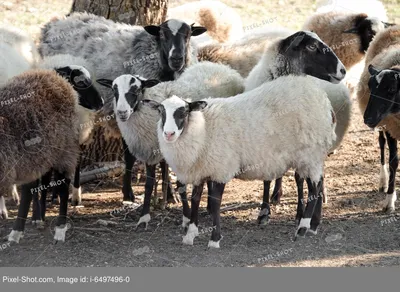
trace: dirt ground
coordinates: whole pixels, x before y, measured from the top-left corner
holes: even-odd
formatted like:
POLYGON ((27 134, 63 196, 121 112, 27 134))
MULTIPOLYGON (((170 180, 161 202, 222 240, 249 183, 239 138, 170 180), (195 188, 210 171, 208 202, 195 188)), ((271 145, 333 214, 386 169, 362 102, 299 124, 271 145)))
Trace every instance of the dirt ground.
MULTIPOLYGON (((212 221, 206 210, 206 197, 204 193, 199 221, 200 236, 195 239, 193 247, 182 245, 181 211, 180 204, 171 205, 165 210, 151 210, 152 219, 147 230, 133 230, 139 217, 139 210, 133 211, 124 216, 111 217, 110 211, 121 208, 122 195, 119 179, 83 185, 83 207, 70 212, 69 219, 70 229, 65 243, 53 244, 53 232, 58 206, 49 207, 45 230, 38 230, 27 221, 25 236, 18 245, 0 241, 0 266, 301 266, 400 266, 400 219, 399 212, 389 215, 381 213, 381 202, 385 195, 378 192, 379 162, 377 135, 364 126, 357 104, 354 100, 352 122, 349 131, 337 153, 328 158, 326 164, 326 185, 330 200, 323 208, 323 221, 317 235, 293 241, 295 229, 294 222, 297 199, 293 175, 284 177, 284 194, 280 205, 271 207, 272 215, 269 225, 261 227, 256 224, 259 205, 262 198, 262 182, 246 182, 235 180, 227 184, 222 203, 222 238, 220 250, 207 249, 212 221), (99 219, 116 222, 110 226, 103 226, 98 223, 99 219)), ((279 20, 273 24, 297 28, 304 22, 305 16, 314 9, 315 1, 296 1, 270 0, 267 7, 259 0, 243 2, 233 0, 225 2, 238 9, 246 26, 277 16, 279 20)), ((37 38, 40 25, 48 21, 57 6, 59 15, 69 11, 70 3, 59 0, 13 0, 0 4, 0 18, 5 25, 11 24, 25 29, 37 38)), ((0 239, 9 234, 18 209, 9 203, 10 219, 0 222, 0 239)), ((399 1, 386 1, 391 22, 399 20, 399 1)), ((141 185, 134 185, 134 191, 139 203, 145 188, 141 185)))
MULTIPOLYGON (((267 226, 261 227, 256 224, 259 204, 262 198, 262 183, 234 180, 227 185, 222 204, 226 210, 222 212, 222 238, 220 250, 207 249, 212 221, 206 210, 206 195, 203 195, 201 215, 199 219, 200 236, 195 239, 193 247, 182 245, 181 211, 180 204, 171 205, 165 210, 155 210, 151 211, 152 219, 146 232, 142 228, 135 232, 134 227, 139 217, 138 210, 129 212, 127 216, 110 216, 110 210, 121 208, 121 197, 119 181, 104 181, 84 186, 83 207, 71 211, 69 219, 70 229, 65 243, 53 243, 53 230, 58 207, 50 207, 45 230, 38 230, 27 221, 25 236, 18 245, 3 243, 0 253, 0 266, 400 266, 400 219, 399 212, 389 215, 381 213, 381 202, 385 195, 378 192, 379 162, 377 134, 364 127, 356 102, 353 106, 353 118, 349 131, 337 153, 329 157, 326 163, 326 184, 330 199, 323 209, 323 221, 317 235, 293 241, 296 204, 295 182, 293 176, 284 177, 284 194, 280 205, 272 207, 272 218, 267 226), (114 221, 115 225, 105 227, 97 223, 98 219, 114 221)), ((16 215, 16 207, 11 207, 9 220, 0 222, 0 237, 6 236, 10 231, 16 215)), ((135 194, 143 194, 143 185, 134 185, 135 194)))

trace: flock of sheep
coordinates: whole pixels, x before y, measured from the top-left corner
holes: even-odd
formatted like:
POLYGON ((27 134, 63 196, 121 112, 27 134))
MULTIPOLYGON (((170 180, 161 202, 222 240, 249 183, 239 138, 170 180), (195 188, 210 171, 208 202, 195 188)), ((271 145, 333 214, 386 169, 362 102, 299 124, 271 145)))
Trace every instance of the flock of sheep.
POLYGON ((240 17, 233 9, 218 1, 201 1, 168 10, 168 20, 161 24, 142 27, 119 23, 88 13, 73 13, 61 19, 54 19, 43 27, 38 50, 26 33, 8 27, 0 28, 0 132, 2 139, 0 144, 1 166, 0 217, 8 218, 3 195, 12 193, 15 200, 19 198, 15 185, 22 186, 18 215, 8 239, 17 243, 22 238, 30 206, 33 200, 33 223, 42 224, 45 217, 47 190, 37 186, 49 184, 52 179, 64 182, 53 186, 60 197, 60 210, 53 239, 64 242, 67 229, 66 220, 70 182, 73 178, 72 205, 79 204, 81 200, 80 173, 80 145, 90 142, 93 126, 89 121, 99 116, 115 115, 116 119, 106 122, 109 133, 123 139, 125 168, 122 192, 124 201, 135 201, 131 183, 132 169, 136 159, 146 164, 145 200, 137 227, 150 221, 150 203, 156 168, 160 164, 167 198, 172 199, 173 195, 168 172, 170 167, 177 177, 177 187, 183 206, 182 226, 188 229, 182 243, 192 244, 198 233, 198 211, 204 184, 208 187, 208 209, 213 219, 213 228, 208 247, 220 248, 220 208, 225 185, 234 178, 264 181, 264 193, 258 223, 267 224, 270 217, 270 182, 276 180, 272 201, 279 202, 282 191, 282 177, 288 169, 293 168, 298 191, 295 237, 303 236, 307 233, 316 234, 321 220, 323 198, 327 200, 324 185, 324 161, 340 144, 348 128, 351 116, 351 94, 357 95, 365 124, 372 128, 380 126, 381 163, 381 189, 387 193, 385 209, 392 212, 395 208, 396 195, 394 178, 398 164, 397 152, 400 124, 398 117, 400 96, 400 26, 388 23, 384 7, 379 1, 369 0, 367 8, 341 9, 340 0, 335 7, 323 6, 305 22, 300 32, 279 27, 243 32, 240 17), (390 179, 384 156, 386 139, 390 150, 390 179), (188 202, 185 184, 193 184, 190 208, 188 202), (308 187, 308 199, 304 200, 303 187, 305 179, 308 187))

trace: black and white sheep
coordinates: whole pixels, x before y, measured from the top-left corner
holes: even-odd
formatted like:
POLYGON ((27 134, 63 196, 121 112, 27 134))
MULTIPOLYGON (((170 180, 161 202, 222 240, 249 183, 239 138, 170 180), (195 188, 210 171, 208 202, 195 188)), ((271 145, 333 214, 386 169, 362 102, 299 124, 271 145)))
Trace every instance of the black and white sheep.
POLYGON ((196 25, 200 25, 206 28, 208 32, 201 36, 192 38, 198 45, 202 44, 206 41, 214 40, 221 43, 234 41, 241 38, 243 34, 243 29, 241 17, 234 9, 219 1, 195 1, 178 6, 173 8, 169 8, 167 14, 167 19, 173 18, 175 19, 179 19, 188 23, 195 23, 196 25))
MULTIPOLYGON (((244 80, 237 72, 227 66, 208 62, 202 62, 189 67, 176 81, 164 82, 160 83, 156 80, 146 79, 137 75, 122 75, 114 80, 102 79, 97 82, 113 89, 114 93, 114 111, 119 128, 131 154, 139 160, 146 163, 146 178, 144 206, 137 226, 144 222, 147 230, 147 225, 150 220, 150 200, 154 186, 155 168, 157 164, 164 160, 159 147, 157 136, 157 122, 159 118, 156 112, 142 105, 141 100, 148 99, 160 102, 175 94, 183 95, 194 101, 211 96, 226 97, 242 93, 244 89, 244 80)), ((178 182, 178 188, 183 204, 183 227, 189 222, 190 212, 184 186, 178 182)), ((170 184, 166 192, 171 193, 170 184)))
MULTIPOLYGON (((74 13, 65 19, 50 22, 43 28, 39 50, 42 56, 60 54, 64 53, 83 57, 91 66, 97 79, 108 79, 113 80, 122 74, 138 74, 144 78, 165 81, 173 80, 183 72, 187 66, 197 62, 196 55, 196 49, 191 43, 191 37, 199 35, 206 31, 204 27, 191 26, 179 20, 171 19, 158 26, 152 25, 143 27, 117 23, 95 15, 84 13, 74 13)), ((124 201, 134 201, 134 196, 131 184, 131 173, 135 159, 129 154, 128 147, 123 140, 125 163, 126 167, 122 189, 124 201)), ((113 99, 112 91, 105 87, 100 90, 105 100, 104 110, 105 116, 111 115, 113 111, 112 103, 113 99)), ((120 135, 116 122, 112 119, 107 124, 111 134, 119 137, 120 135)))
MULTIPOLYGON (((251 91, 228 98, 212 98, 196 102, 188 102, 174 95, 160 104, 154 101, 145 102, 160 112, 161 120, 158 125, 158 137, 161 151, 164 157, 181 182, 194 184, 191 219, 187 234, 182 241, 187 244, 193 244, 193 240, 198 234, 198 210, 204 183, 207 179, 213 183, 211 206, 214 227, 208 246, 218 248, 221 237, 220 226, 220 205, 225 184, 235 177, 248 180, 271 180, 282 175, 291 167, 295 168, 301 177, 305 177, 311 184, 312 196, 317 196, 321 187, 325 156, 336 138, 334 116, 331 105, 324 91, 314 84, 310 78, 299 76, 285 76, 264 84, 251 91)), ((315 233, 320 222, 322 205, 322 199, 309 201, 304 212, 302 208, 298 208, 296 218, 298 222, 296 236, 303 236, 307 231, 315 233)))
POLYGON ((359 82, 357 90, 357 97, 361 111, 364 115, 364 123, 371 128, 377 127, 381 127, 386 133, 380 132, 379 142, 381 150, 381 171, 379 189, 387 192, 384 204, 384 211, 392 213, 395 209, 395 202, 397 198, 395 187, 395 178, 398 165, 397 146, 397 142, 400 138, 400 130, 399 115, 400 111, 398 106, 400 98, 400 26, 392 26, 376 35, 369 48, 366 55, 366 65, 359 82), (390 178, 386 167, 384 151, 385 143, 385 134, 389 148, 389 156, 390 178))
MULTIPOLYGON (((336 76, 323 76, 322 72, 328 68, 327 64, 332 64, 332 59, 326 58, 324 54, 329 52, 334 55, 331 50, 321 47, 310 47, 314 44, 309 41, 315 39, 320 40, 316 34, 312 33, 305 34, 310 40, 302 42, 300 46, 284 51, 280 47, 283 40, 277 40, 267 47, 262 58, 250 73, 245 83, 246 87, 245 91, 251 90, 266 82, 276 79, 282 76, 293 75, 309 75, 314 76, 313 80, 325 91, 332 105, 337 120, 336 131, 337 140, 330 150, 332 152, 339 146, 349 126, 351 113, 351 103, 349 91, 343 83, 335 84, 345 77, 345 69, 340 76, 340 68, 344 68, 343 64, 339 61, 336 76), (308 53, 313 49, 321 53, 314 55, 308 53), (336 79, 339 75, 340 79, 336 79)), ((259 223, 264 223, 268 222, 270 213, 269 198, 269 190, 270 182, 264 182, 264 195, 259 218, 258 219, 259 223)), ((277 178, 275 185, 272 198, 273 202, 278 203, 282 194, 282 178, 277 178)), ((295 174, 296 181, 298 185, 303 185, 303 180, 295 174)), ((299 196, 304 197, 300 193, 299 196)))

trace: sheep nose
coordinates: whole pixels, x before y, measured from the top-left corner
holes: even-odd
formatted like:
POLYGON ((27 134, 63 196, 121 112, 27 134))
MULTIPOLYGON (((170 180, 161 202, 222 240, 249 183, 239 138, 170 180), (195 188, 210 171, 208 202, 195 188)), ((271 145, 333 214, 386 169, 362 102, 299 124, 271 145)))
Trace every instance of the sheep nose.
POLYGON ((127 112, 127 110, 123 111, 119 110, 117 111, 118 115, 127 115, 128 110, 127 112))
POLYGON ((182 62, 183 60, 183 56, 171 56, 171 61, 175 63, 182 62))
POLYGON ((170 138, 175 135, 175 131, 171 132, 166 132, 165 130, 164 135, 168 138, 170 138))
POLYGON ((346 74, 346 71, 343 67, 341 70, 340 68, 340 73, 344 74, 342 75, 346 74))

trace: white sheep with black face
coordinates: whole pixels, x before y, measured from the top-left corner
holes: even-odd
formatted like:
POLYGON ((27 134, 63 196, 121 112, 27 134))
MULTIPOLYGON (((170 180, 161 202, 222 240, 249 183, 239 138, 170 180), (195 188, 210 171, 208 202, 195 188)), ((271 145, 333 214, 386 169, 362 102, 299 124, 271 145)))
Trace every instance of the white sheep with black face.
MULTIPOLYGON (((289 168, 294 168, 303 177, 309 179, 312 185, 311 195, 318 197, 323 174, 324 162, 327 153, 336 139, 334 113, 325 92, 317 86, 309 77, 297 76, 285 76, 259 86, 250 91, 228 98, 212 98, 199 101, 189 102, 175 95, 161 103, 151 100, 143 102, 159 112, 161 117, 158 126, 158 138, 162 154, 181 182, 195 184, 192 196, 192 212, 188 232, 183 241, 187 244, 193 244, 193 239, 198 233, 197 223, 198 209, 204 182, 210 179, 214 184, 211 203, 214 228, 209 247, 218 247, 221 238, 219 209, 225 184, 235 177, 248 180, 271 180, 284 174, 289 168)), ((322 199, 309 201, 304 214, 302 209, 295 215, 298 222, 296 235, 303 236, 307 231, 315 234, 321 218, 322 199)))

